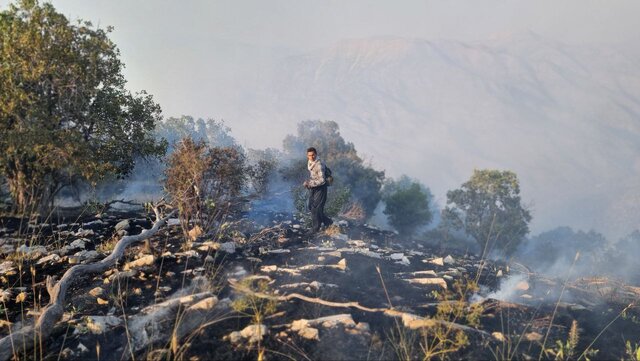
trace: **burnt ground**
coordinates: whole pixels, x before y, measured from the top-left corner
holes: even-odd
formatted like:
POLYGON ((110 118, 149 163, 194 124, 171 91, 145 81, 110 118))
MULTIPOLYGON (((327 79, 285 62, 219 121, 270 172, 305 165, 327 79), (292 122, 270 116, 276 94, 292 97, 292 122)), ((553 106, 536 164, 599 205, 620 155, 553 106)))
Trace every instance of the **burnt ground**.
MULTIPOLYGON (((79 278, 68 292, 66 312, 40 350, 28 352, 20 358, 55 360, 185 359, 189 360, 290 359, 356 360, 421 359, 430 351, 438 358, 461 359, 554 359, 561 353, 562 358, 629 359, 624 346, 629 340, 632 350, 640 338, 636 288, 606 279, 582 279, 570 283, 534 275, 521 265, 479 259, 475 254, 443 253, 418 241, 401 241, 395 234, 346 221, 320 234, 303 236, 304 226, 289 214, 265 213, 228 221, 227 226, 187 243, 178 225, 166 226, 152 238, 149 247, 142 244, 129 249, 119 266, 104 273, 79 278), (180 318, 188 303, 141 331, 134 325, 151 312, 148 306, 163 305, 179 297, 203 292, 216 297, 217 305, 191 330, 172 342, 171 333, 186 320, 180 318), (339 306, 351 302, 372 310, 339 306), (309 299, 281 299, 296 293, 309 299), (335 302, 332 306, 313 302, 317 300, 335 302)), ((49 299, 43 282, 48 275, 58 278, 75 263, 103 259, 122 234, 136 234, 152 225, 152 218, 141 212, 124 212, 95 217, 87 215, 34 225, 12 217, 0 219, 0 284, 2 300, 0 338, 30 322, 49 299)))

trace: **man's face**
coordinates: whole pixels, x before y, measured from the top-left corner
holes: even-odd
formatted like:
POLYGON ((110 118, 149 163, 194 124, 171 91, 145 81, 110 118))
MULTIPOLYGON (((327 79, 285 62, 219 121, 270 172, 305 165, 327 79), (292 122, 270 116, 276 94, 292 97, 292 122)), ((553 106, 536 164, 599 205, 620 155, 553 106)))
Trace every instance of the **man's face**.
POLYGON ((317 156, 315 152, 307 152, 307 157, 309 161, 315 161, 317 156))

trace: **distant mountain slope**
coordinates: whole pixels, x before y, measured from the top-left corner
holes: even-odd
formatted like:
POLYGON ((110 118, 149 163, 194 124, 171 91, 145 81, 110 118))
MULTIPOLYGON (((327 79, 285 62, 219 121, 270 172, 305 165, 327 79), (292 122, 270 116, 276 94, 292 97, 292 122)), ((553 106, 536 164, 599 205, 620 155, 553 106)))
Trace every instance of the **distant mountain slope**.
MULTIPOLYGON (((376 38, 344 41, 331 48, 284 58, 243 103, 242 109, 230 117, 284 133, 293 133, 296 121, 307 119, 330 119, 338 122, 346 139, 355 142, 357 150, 371 158, 375 166, 386 169, 390 175, 408 174, 419 178, 431 187, 441 204, 445 202, 446 191, 460 185, 470 176, 473 168, 502 168, 516 171, 521 181, 524 200, 532 203, 535 232, 564 224, 583 229, 595 228, 614 238, 640 227, 640 212, 630 212, 624 200, 640 198, 640 57, 612 47, 570 46, 527 33, 475 43, 396 38, 376 38)), ((249 139, 258 137, 249 130, 234 128, 234 132, 249 139)))

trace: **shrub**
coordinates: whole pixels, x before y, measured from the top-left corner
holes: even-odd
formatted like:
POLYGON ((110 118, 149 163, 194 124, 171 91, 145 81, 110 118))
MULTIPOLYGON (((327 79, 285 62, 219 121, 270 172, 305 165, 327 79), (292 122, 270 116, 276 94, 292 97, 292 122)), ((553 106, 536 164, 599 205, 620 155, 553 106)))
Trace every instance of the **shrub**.
POLYGON ((391 225, 403 236, 412 236, 418 228, 428 225, 432 220, 433 216, 430 207, 430 203, 433 198, 429 190, 418 182, 410 180, 407 176, 403 176, 399 181, 395 181, 391 180, 385 184, 383 200, 385 204, 385 208, 383 212, 388 218, 391 225))
POLYGON ((191 229, 199 227, 204 234, 208 233, 217 222, 221 220, 223 216, 234 209, 236 197, 240 194, 245 182, 245 162, 243 154, 233 147, 218 147, 210 148, 203 142, 195 142, 190 138, 186 138, 177 144, 176 148, 169 158, 166 171, 165 188, 171 198, 171 202, 179 211, 179 219, 186 237, 191 229))

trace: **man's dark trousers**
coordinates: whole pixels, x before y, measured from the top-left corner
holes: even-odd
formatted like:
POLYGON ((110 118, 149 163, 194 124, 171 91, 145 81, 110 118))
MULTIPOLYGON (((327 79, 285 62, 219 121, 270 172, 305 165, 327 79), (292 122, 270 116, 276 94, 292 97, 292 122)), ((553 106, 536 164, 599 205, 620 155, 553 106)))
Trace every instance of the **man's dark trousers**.
POLYGON ((320 186, 311 188, 309 197, 309 210, 311 211, 312 223, 312 232, 318 232, 322 222, 327 226, 333 223, 331 219, 324 214, 324 208, 327 198, 327 185, 322 185, 320 186))

